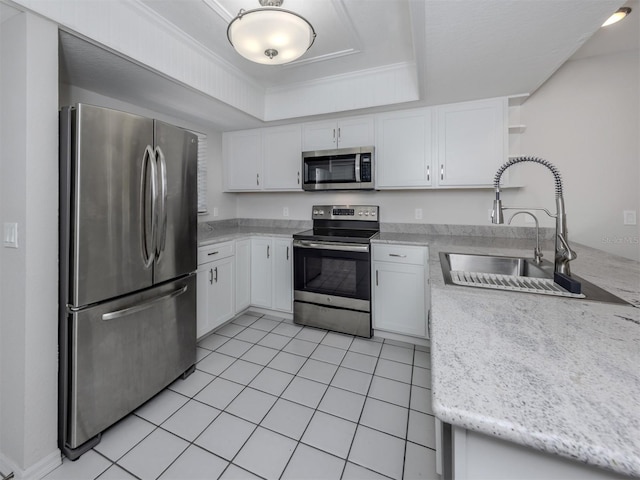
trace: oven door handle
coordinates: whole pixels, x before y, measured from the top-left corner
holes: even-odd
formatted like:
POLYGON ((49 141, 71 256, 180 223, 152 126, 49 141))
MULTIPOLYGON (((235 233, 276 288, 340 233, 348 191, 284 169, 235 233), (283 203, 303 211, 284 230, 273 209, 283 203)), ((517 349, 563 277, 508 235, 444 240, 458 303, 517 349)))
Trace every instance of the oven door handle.
POLYGON ((338 242, 326 242, 316 241, 294 240, 293 247, 314 249, 331 250, 353 252, 369 252, 369 244, 342 243, 338 242))

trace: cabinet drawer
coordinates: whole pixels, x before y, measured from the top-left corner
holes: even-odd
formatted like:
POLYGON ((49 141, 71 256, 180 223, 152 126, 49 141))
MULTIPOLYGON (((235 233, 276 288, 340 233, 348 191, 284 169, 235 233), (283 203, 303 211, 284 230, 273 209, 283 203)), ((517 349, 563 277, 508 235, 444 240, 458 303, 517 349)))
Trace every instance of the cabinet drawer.
POLYGON ((388 244, 384 245, 375 244, 373 247, 373 261, 380 261, 397 263, 421 265, 425 265, 425 255, 427 251, 425 247, 418 247, 402 245, 392 245, 388 244))
POLYGON ((201 247, 198 250, 198 265, 199 265, 234 255, 234 242, 226 242, 222 243, 214 244, 201 247))

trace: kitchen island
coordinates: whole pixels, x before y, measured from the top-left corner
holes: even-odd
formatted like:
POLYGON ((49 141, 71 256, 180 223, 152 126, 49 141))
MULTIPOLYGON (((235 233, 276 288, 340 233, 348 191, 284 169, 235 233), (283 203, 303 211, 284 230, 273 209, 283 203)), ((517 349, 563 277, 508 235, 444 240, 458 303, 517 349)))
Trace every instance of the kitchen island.
MULTIPOLYGON (((557 455, 576 461, 567 463, 581 471, 575 478, 584 478, 583 465, 593 466, 593 478, 620 478, 640 476, 640 307, 640 265, 636 262, 580 245, 574 246, 579 256, 571 265, 573 272, 633 304, 626 306, 540 295, 445 285, 439 259, 440 251, 502 255, 531 255, 532 240, 461 236, 424 236, 430 252, 432 310, 431 337, 433 408, 437 417, 452 426, 459 435, 471 432, 470 441, 476 436, 508 445, 512 442, 549 455, 550 461, 562 460, 557 455)), ((520 464, 521 474, 517 478, 549 478, 543 471, 520 464)), ((507 461, 504 456, 485 459, 483 468, 501 468, 507 461)), ((473 469, 472 465, 464 465, 463 452, 454 452, 454 462, 460 470, 473 469)), ((464 471, 455 478, 483 478, 464 471)), ((549 257, 552 252, 552 245, 548 242, 543 249, 549 257)), ((484 478, 499 478, 497 469, 494 476, 484 478)), ((386 234, 390 242, 394 234, 386 234)))

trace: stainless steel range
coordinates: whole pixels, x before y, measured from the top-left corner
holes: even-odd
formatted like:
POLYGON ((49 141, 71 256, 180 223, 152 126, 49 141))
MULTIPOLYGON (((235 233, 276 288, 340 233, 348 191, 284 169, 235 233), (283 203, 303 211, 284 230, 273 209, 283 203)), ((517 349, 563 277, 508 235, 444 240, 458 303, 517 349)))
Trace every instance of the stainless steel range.
POLYGON ((300 324, 371 338, 371 273, 370 242, 379 232, 379 207, 367 205, 320 205, 312 208, 313 229, 294 235, 294 322, 300 324))

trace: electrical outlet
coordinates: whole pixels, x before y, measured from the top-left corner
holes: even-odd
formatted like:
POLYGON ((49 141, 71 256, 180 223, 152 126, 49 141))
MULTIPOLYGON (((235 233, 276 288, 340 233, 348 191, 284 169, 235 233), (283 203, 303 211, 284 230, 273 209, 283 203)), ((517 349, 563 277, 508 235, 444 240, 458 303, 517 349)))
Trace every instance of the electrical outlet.
POLYGON ((415 219, 419 220, 423 218, 423 210, 420 208, 416 208, 415 211, 415 219))
POLYGON ((213 215, 214 217, 218 217, 219 215, 219 211, 218 207, 213 207, 213 215))
POLYGON ((637 225, 637 212, 634 210, 626 210, 624 211, 623 212, 623 224, 626 225, 637 225))
POLYGON ((289 208, 287 207, 283 207, 283 216, 285 217, 289 217, 289 208))
POLYGON ((3 246, 10 248, 18 248, 18 223, 4 223, 4 227, 3 246))

